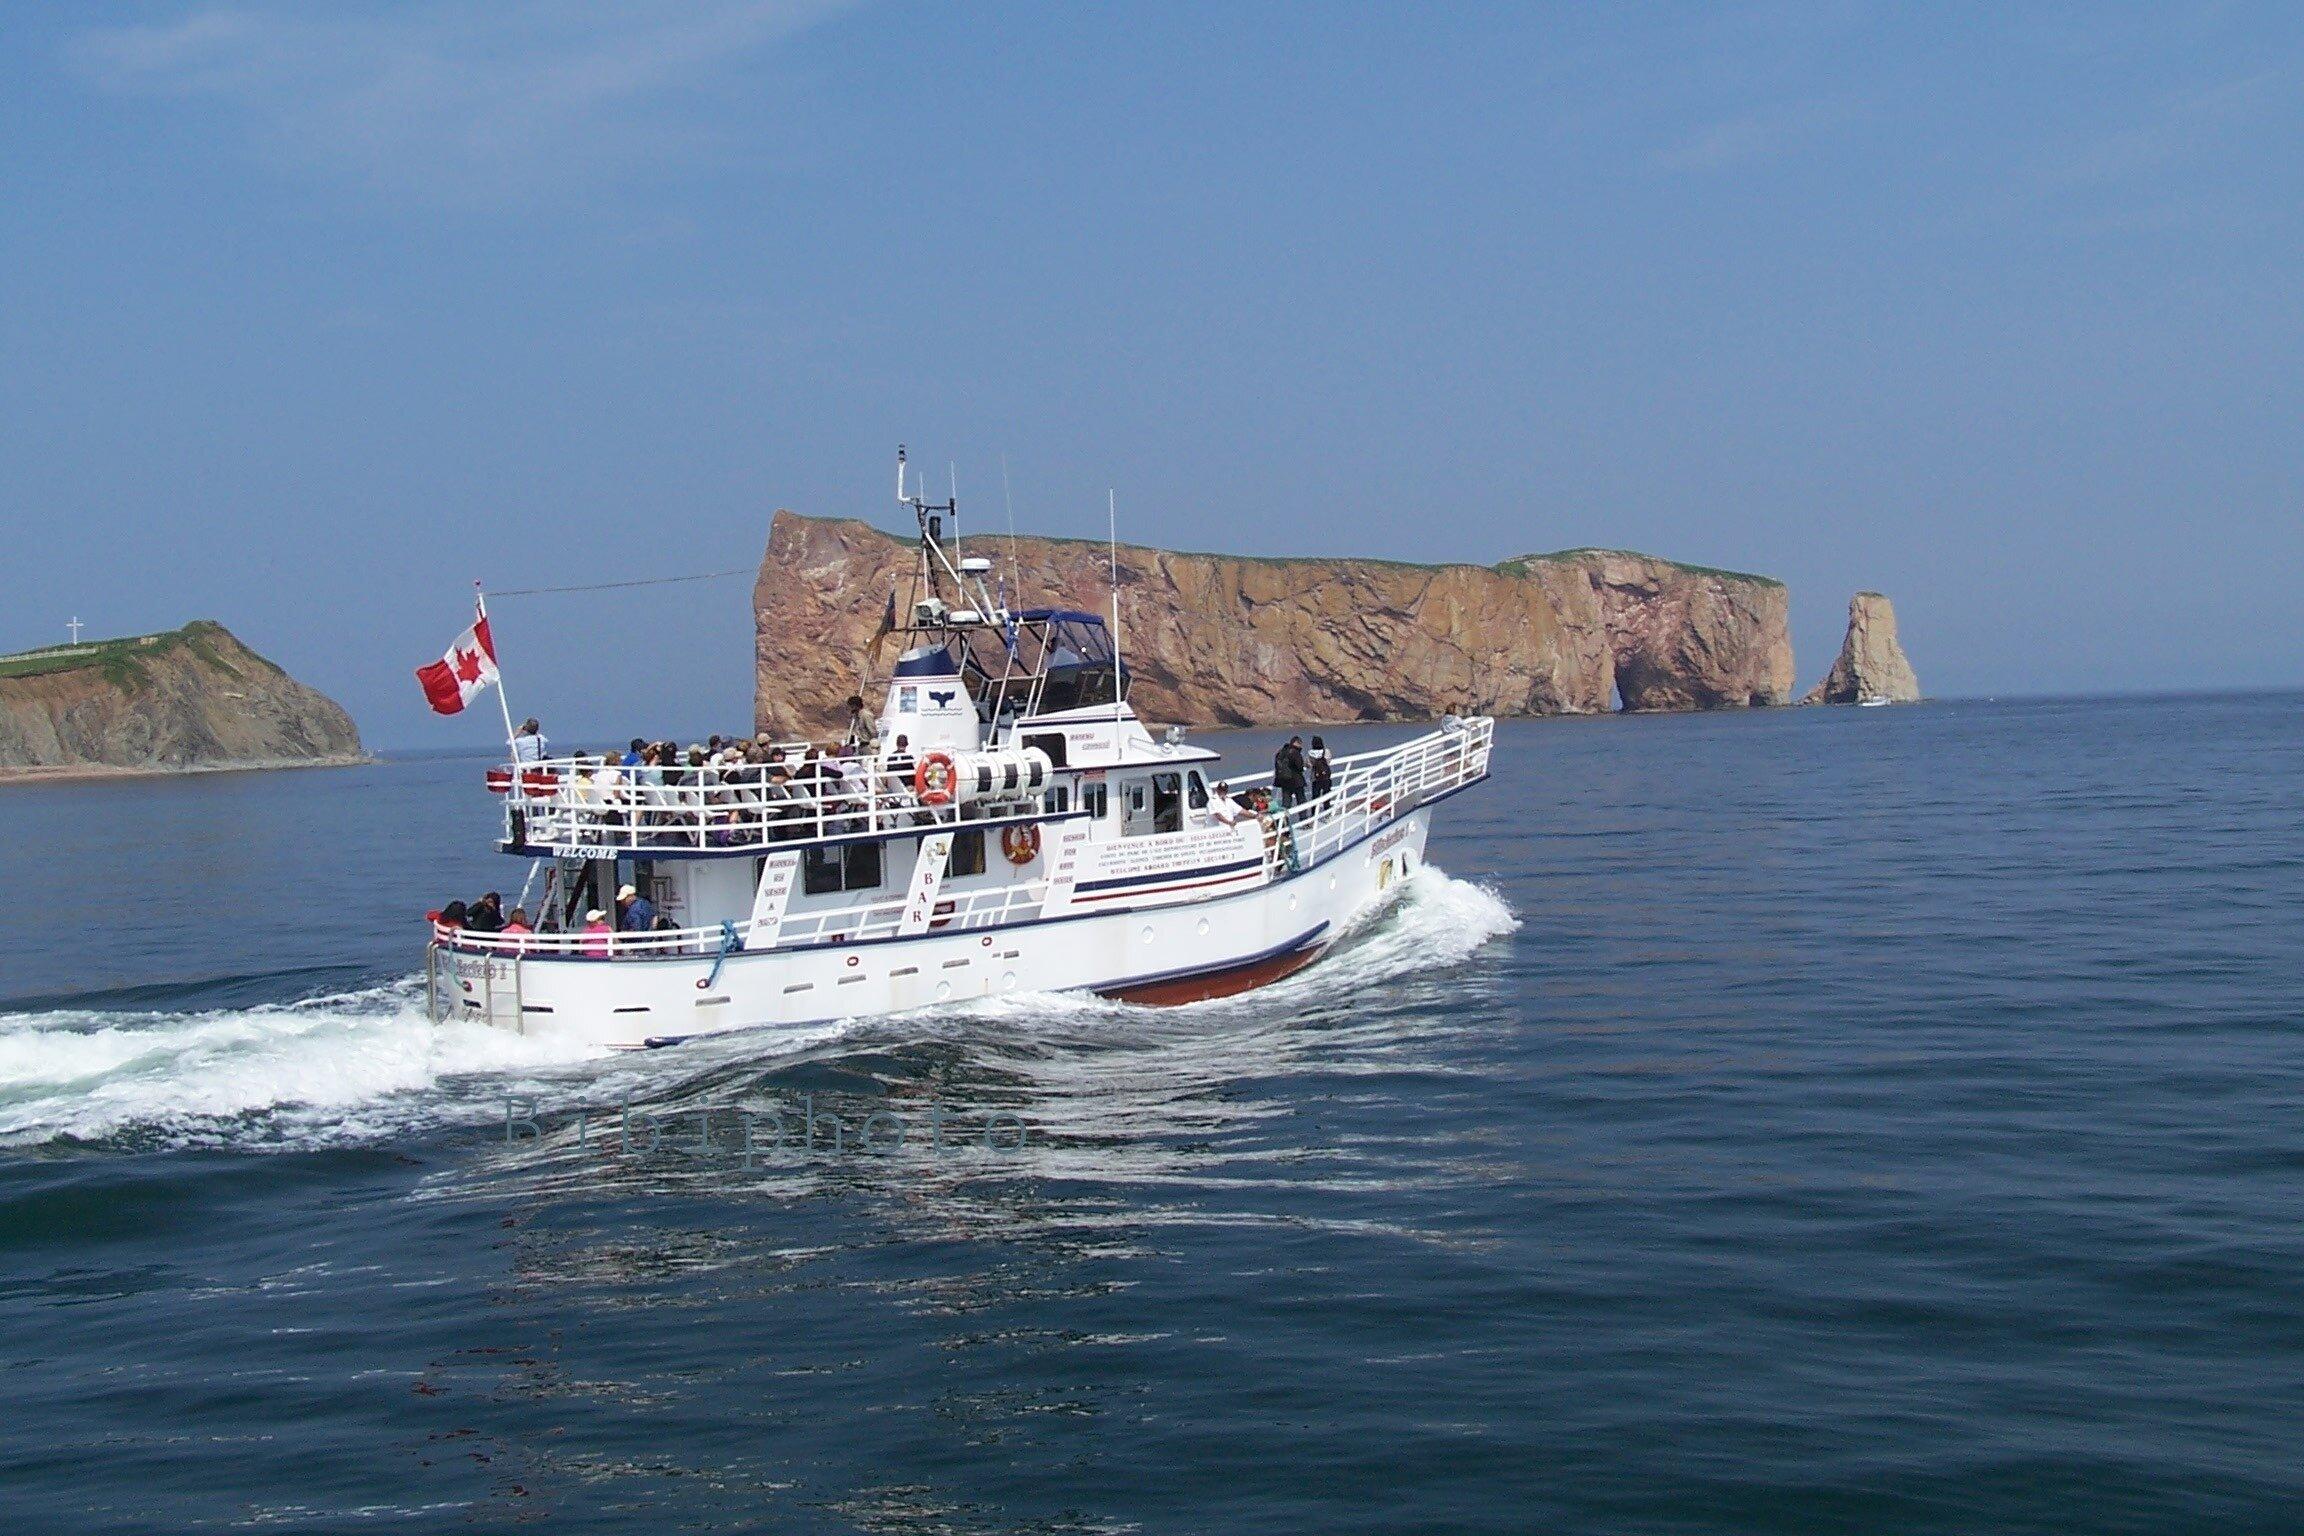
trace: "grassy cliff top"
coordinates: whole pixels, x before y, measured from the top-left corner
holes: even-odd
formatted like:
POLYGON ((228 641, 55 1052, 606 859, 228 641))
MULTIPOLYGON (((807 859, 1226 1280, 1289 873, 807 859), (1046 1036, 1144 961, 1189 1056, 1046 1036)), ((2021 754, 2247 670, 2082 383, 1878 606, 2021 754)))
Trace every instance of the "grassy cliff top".
POLYGON ((83 642, 0 656, 0 679, 33 677, 89 669, 101 670, 109 682, 126 683, 141 677, 144 662, 183 648, 212 665, 223 666, 225 647, 251 657, 267 666, 274 665, 250 651, 218 623, 203 618, 171 631, 83 642))
POLYGON ((1686 573, 1748 582, 1771 587, 1784 587, 1782 580, 1759 574, 1684 562, 1629 549, 1587 546, 1542 553, 1529 554, 1500 562, 1495 568, 1508 574, 1525 574, 1527 566, 1543 562, 1572 562, 1590 556, 1614 556, 1655 562, 1686 573))
MULTIPOLYGON (((1612 555, 1654 561, 1688 573, 1782 587, 1782 581, 1762 575, 1687 563, 1630 550, 1586 547, 1518 556, 1485 567, 1472 562, 1423 562, 1355 555, 1260 556, 1189 550, 1165 550, 1158 547, 1123 543, 1120 548, 1264 565, 1355 564, 1418 570, 1468 569, 1490 570, 1512 577, 1525 577, 1533 564, 1551 561, 1571 562, 1583 556, 1612 555)), ((816 522, 852 524, 900 545, 910 546, 917 535, 895 533, 858 517, 812 516, 787 510, 777 514, 816 522)), ((1041 534, 1020 534, 1015 537, 1041 543, 1105 548, 1106 540, 1041 534)), ((991 539, 997 547, 1008 536, 986 528, 971 536, 976 541, 991 539)))

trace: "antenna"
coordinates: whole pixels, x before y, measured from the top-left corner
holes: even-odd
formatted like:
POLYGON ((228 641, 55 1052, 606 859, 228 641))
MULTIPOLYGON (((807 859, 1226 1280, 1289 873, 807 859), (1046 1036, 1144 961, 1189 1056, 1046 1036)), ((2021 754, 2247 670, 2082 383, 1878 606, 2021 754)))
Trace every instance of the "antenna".
POLYGON ((1120 750, 1120 723, 1122 719, 1123 687, 1123 671, 1121 645, 1120 605, 1118 579, 1116 525, 1116 493, 1108 487, 1108 540, 1110 567, 1113 664, 1113 684, 1115 696, 1115 752, 1120 750))
POLYGON ((1012 491, 1010 485, 1008 465, 1004 450, 1000 454, 1003 494, 1006 511, 1012 573, 1021 581, 1021 576, 1014 520, 1012 491))

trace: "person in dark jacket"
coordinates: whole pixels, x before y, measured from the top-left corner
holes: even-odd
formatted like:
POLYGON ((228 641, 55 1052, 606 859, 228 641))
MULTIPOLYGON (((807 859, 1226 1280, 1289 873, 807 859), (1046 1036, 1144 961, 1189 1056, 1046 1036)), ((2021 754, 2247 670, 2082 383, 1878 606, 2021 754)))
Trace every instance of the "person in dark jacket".
POLYGON ((492 933, 501 931, 504 925, 500 893, 488 892, 469 906, 463 927, 471 932, 492 933))
POLYGON ((1331 755, 1320 735, 1314 735, 1307 755, 1310 783, 1310 794, 1313 799, 1318 799, 1326 795, 1333 786, 1331 755))
POLYGON ((1302 803, 1305 799, 1306 779, 1306 764, 1301 736, 1293 736, 1276 752, 1273 780, 1283 809, 1302 803))
POLYGON ((618 926, 625 931, 649 931, 653 927, 656 915, 654 906, 631 885, 626 884, 617 892, 618 926))

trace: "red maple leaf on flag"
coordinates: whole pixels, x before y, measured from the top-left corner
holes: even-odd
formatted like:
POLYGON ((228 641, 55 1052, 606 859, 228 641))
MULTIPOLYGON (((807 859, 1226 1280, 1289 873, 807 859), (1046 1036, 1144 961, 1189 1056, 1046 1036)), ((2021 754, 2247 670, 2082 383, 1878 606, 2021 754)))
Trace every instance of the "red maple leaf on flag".
POLYGON ((480 654, 476 651, 458 651, 455 666, 457 676, 466 682, 476 682, 482 674, 480 654))

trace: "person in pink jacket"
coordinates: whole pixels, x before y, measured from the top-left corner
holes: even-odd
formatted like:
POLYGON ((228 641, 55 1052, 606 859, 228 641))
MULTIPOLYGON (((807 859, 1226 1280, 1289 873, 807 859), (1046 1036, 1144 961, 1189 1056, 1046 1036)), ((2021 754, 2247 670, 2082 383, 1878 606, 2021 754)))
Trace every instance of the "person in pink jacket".
POLYGON ((613 930, 606 920, 606 913, 600 909, 590 909, 586 914, 582 952, 587 955, 604 958, 609 956, 613 930))

